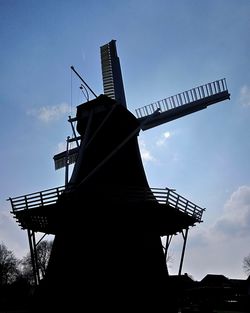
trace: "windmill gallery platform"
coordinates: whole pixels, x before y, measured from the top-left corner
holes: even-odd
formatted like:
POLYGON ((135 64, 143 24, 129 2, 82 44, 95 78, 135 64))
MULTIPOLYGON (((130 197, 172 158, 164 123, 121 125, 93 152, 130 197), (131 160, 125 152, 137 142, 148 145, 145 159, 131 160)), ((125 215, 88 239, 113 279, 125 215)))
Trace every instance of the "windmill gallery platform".
MULTIPOLYGON (((76 147, 54 156, 55 168, 65 167, 67 178, 69 164, 75 162, 71 177, 65 181, 66 185, 18 197, 9 198, 14 216, 22 228, 27 230, 33 260, 34 276, 39 284, 39 269, 36 263, 36 251, 35 232, 55 235, 50 259, 45 279, 41 285, 39 295, 51 301, 52 308, 57 308, 60 301, 64 298, 64 303, 79 305, 83 300, 94 309, 98 304, 96 299, 101 300, 103 308, 118 312, 114 299, 121 307, 146 309, 150 306, 155 309, 155 303, 166 303, 166 282, 168 275, 166 263, 167 250, 173 235, 182 233, 184 241, 179 273, 181 271, 188 231, 189 228, 202 221, 203 209, 168 188, 151 188, 148 184, 142 161, 138 143, 138 136, 141 131, 205 108, 209 105, 229 98, 225 79, 197 87, 180 94, 139 109, 136 117, 126 107, 119 64, 114 40, 101 48, 105 95, 100 95, 77 106, 76 118, 68 118, 71 125, 76 122, 77 135, 73 126, 74 137, 67 140, 76 142, 76 147), (166 247, 162 246, 161 237, 166 236, 166 247), (84 291, 84 297, 78 286, 79 280, 84 291), (115 76, 118 87, 113 84, 115 76), (54 295, 54 290, 58 290, 58 295, 54 295)), ((174 299, 168 298, 169 303, 174 299)))

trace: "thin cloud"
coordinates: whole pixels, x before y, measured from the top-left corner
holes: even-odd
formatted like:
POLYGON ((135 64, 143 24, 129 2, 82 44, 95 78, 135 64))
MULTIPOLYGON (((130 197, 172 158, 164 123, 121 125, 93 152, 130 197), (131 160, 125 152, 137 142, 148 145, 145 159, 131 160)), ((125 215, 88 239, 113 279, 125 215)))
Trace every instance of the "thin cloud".
POLYGON ((69 105, 66 103, 61 103, 57 105, 48 106, 44 106, 37 109, 33 109, 27 112, 27 114, 32 115, 36 117, 41 121, 47 123, 60 119, 60 117, 70 113, 70 105, 69 105))
POLYGON ((151 161, 153 161, 155 159, 148 148, 146 147, 146 143, 141 139, 139 139, 139 144, 142 160, 146 162, 151 161))
POLYGON ((239 236, 246 236, 250 235, 250 231, 249 227, 250 221, 250 186, 241 186, 234 192, 233 192, 231 196, 225 205, 224 212, 223 216, 217 221, 215 225, 215 229, 226 236, 238 235, 239 236))
POLYGON ((168 131, 166 132, 165 132, 162 134, 161 134, 160 138, 156 141, 156 145, 159 146, 163 146, 166 142, 171 136, 170 132, 168 131))
MULTIPOLYGON (((67 143, 65 140, 64 142, 60 142, 58 143, 56 148, 55 150, 55 154, 60 153, 66 151, 67 147, 67 143)), ((74 143, 70 143, 69 145, 69 149, 72 149, 76 147, 77 146, 76 143, 72 142, 74 143)))
POLYGON ((240 90, 240 95, 239 100, 241 105, 249 107, 250 105, 250 86, 244 85, 240 90))
POLYGON ((250 237, 250 231, 249 227, 250 221, 250 186, 241 186, 232 193, 226 203, 225 203, 223 212, 221 216, 208 228, 203 225, 199 228, 199 231, 192 234, 192 241, 195 246, 209 246, 213 243, 218 242, 224 243, 230 241, 232 238, 242 240, 243 237, 247 238, 250 237))
POLYGON ((59 142, 57 145, 57 147, 55 153, 60 153, 66 150, 66 146, 67 146, 66 142, 59 142))
POLYGON ((200 225, 195 231, 190 232, 189 241, 189 249, 185 258, 185 269, 192 274, 192 272, 201 277, 200 279, 210 272, 226 275, 226 276, 239 278, 244 276, 242 265, 243 258, 249 254, 249 247, 250 231, 249 227, 250 219, 250 186, 240 186, 232 193, 224 205, 224 209, 220 217, 216 220, 214 224, 210 226, 206 226, 205 223, 200 225))

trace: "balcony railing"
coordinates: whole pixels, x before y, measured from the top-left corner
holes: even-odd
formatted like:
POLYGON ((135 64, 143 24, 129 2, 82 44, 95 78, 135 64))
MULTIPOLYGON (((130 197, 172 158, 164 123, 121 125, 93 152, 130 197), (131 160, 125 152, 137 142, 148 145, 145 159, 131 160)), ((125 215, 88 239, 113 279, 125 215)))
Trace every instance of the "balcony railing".
MULTIPOLYGON (((128 190, 120 192, 117 195, 115 191, 114 193, 122 200, 125 196, 128 201, 132 202, 145 201, 145 202, 156 201, 160 204, 164 205, 165 204, 194 218, 197 222, 201 222, 202 216, 205 209, 197 205, 192 202, 181 196, 173 190, 168 188, 163 189, 161 188, 129 188, 128 190)), ((61 186, 59 187, 46 190, 8 199, 11 203, 12 211, 15 215, 16 211, 31 209, 55 204, 60 196, 65 190, 65 186, 61 186)), ((111 194, 112 197, 112 191, 111 194)))
POLYGON ((56 203, 60 194, 65 190, 65 186, 61 186, 54 188, 50 189, 25 195, 11 198, 7 199, 11 202, 12 209, 14 214, 17 211, 28 209, 32 209, 38 207, 51 205, 56 203))

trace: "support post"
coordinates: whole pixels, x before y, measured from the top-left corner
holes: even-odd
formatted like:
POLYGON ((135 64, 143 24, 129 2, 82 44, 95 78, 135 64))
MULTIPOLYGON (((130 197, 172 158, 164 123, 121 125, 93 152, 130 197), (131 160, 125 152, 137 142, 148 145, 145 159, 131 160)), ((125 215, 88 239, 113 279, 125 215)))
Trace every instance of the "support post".
POLYGON ((173 235, 167 235, 166 237, 166 241, 164 249, 164 253, 166 265, 167 271, 168 273, 168 267, 167 263, 168 259, 168 249, 170 245, 173 235))
POLYGON ((32 264, 34 280, 35 285, 38 286, 39 282, 38 276, 37 273, 37 258, 35 256, 35 249, 36 249, 34 244, 35 240, 35 238, 33 238, 34 234, 32 230, 28 229, 27 229, 29 245, 30 249, 31 262, 32 264))
POLYGON ((37 279, 37 283, 39 286, 40 278, 39 272, 38 259, 36 246, 35 233, 36 232, 32 231, 32 238, 34 253, 35 269, 37 279))
POLYGON ((184 257, 186 245, 188 233, 188 228, 186 228, 185 231, 185 233, 182 232, 183 237, 184 241, 182 251, 180 263, 178 275, 182 275, 181 274, 183 263, 184 257))

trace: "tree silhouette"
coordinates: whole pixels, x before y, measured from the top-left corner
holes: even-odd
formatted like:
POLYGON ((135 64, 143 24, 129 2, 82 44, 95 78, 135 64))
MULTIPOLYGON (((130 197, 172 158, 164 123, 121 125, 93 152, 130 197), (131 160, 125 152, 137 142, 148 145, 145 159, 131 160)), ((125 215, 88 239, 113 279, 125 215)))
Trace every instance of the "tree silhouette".
MULTIPOLYGON (((39 270, 40 275, 42 279, 44 278, 48 264, 52 247, 53 241, 42 240, 38 245, 36 249, 37 253, 37 263, 39 270)), ((23 259, 22 262, 23 268, 22 273, 23 271, 23 276, 31 282, 31 283, 34 282, 33 272, 31 256, 29 252, 23 259)))
POLYGON ((244 256, 243 263, 243 268, 244 272, 248 275, 250 275, 250 255, 249 255, 245 257, 244 256))
POLYGON ((4 243, 1 243, 0 246, 0 286, 9 284, 15 281, 18 276, 20 275, 19 264, 19 260, 15 257, 13 252, 7 249, 7 248, 4 243))

